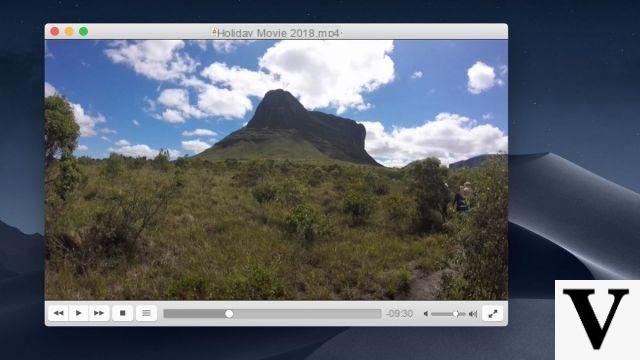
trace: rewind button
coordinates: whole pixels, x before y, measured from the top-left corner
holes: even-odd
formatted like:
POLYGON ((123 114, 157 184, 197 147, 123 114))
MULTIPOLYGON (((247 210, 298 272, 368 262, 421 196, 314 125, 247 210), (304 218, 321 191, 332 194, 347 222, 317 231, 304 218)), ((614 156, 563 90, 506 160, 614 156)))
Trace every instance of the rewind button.
POLYGON ((48 320, 52 322, 64 321, 68 321, 69 317, 68 310, 68 306, 64 305, 52 305, 48 306, 48 320))

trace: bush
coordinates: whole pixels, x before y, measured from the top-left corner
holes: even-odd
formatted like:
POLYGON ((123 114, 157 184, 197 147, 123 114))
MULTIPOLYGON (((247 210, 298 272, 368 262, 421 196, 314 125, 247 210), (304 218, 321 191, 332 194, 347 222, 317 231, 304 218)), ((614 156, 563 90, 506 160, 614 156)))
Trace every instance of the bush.
POLYGON ((233 178, 239 186, 254 186, 261 183, 268 178, 271 168, 270 169, 271 164, 264 160, 252 160, 241 165, 243 166, 238 166, 238 172, 233 178))
POLYGON ((508 173, 506 156, 499 156, 492 159, 487 160, 471 180, 474 186, 474 191, 477 196, 476 205, 472 210, 462 216, 455 218, 451 225, 457 246, 462 250, 457 253, 455 261, 459 269, 459 277, 445 279, 443 296, 449 299, 506 299, 508 290, 508 243, 507 239, 508 227, 508 173))
POLYGON ((329 174, 335 178, 340 177, 343 173, 343 169, 340 165, 336 164, 330 164, 332 165, 328 165, 324 166, 324 171, 329 174))
POLYGON ((125 160, 126 164, 129 169, 138 170, 144 168, 147 163, 147 159, 143 157, 138 157, 134 158, 126 158, 125 160))
POLYGON ((399 232, 405 232, 411 228, 416 219, 416 209, 415 202, 405 196, 396 194, 388 197, 385 203, 385 207, 389 221, 395 230, 399 232))
POLYGON ((163 171, 167 171, 169 170, 171 165, 170 158, 170 154, 168 150, 166 150, 160 149, 160 150, 157 156, 153 159, 152 164, 154 168, 163 171))
POLYGON ((225 167, 230 170, 236 169, 238 166, 239 162, 237 159, 229 158, 224 160, 225 167))
POLYGON ((60 171, 60 175, 56 180, 56 191, 62 200, 66 200, 69 194, 77 188, 81 182, 83 177, 78 166, 77 161, 74 156, 68 153, 63 153, 59 163, 60 171))
POLYGON ((287 204, 292 205, 298 205, 302 202, 306 195, 306 191, 298 182, 294 180, 290 180, 279 184, 278 196, 278 200, 287 204))
POLYGON ((382 177, 372 173, 370 173, 365 176, 364 182, 366 187, 374 194, 377 195, 384 195, 389 194, 390 190, 389 183, 382 177))
POLYGON ((343 205, 343 212, 351 217, 351 223, 354 225, 362 225, 366 223, 372 212, 373 207, 371 198, 365 194, 361 192, 350 192, 344 200, 343 205))
POLYGON ((328 234, 329 230, 325 220, 321 217, 312 209, 304 205, 297 205, 288 215, 285 221, 286 227, 286 231, 290 234, 299 237, 307 242, 311 242, 324 235, 328 234))
POLYGON ((450 197, 449 191, 446 182, 448 171, 446 167, 441 166, 440 161, 435 158, 430 158, 416 162, 409 167, 409 175, 412 179, 414 187, 414 194, 416 199, 419 229, 423 232, 432 232, 440 230, 446 218, 447 208, 450 197))
POLYGON ((262 184, 258 185, 252 190, 252 194, 258 203, 264 203, 272 201, 276 199, 277 190, 274 185, 267 183, 262 184))
POLYGON ((319 185, 324 181, 324 177, 325 175, 321 168, 315 166, 313 167, 307 171, 306 178, 307 176, 307 182, 309 185, 314 187, 319 185))
POLYGON ((175 183, 169 184, 157 183, 151 188, 132 183, 124 191, 120 190, 112 193, 105 208, 96 215, 90 237, 96 246, 101 250, 111 254, 124 252, 129 253, 135 248, 143 233, 145 231, 161 223, 169 202, 177 193, 178 188, 175 183))
POLYGON ((110 178, 115 178, 122 174, 125 168, 125 161, 123 156, 115 153, 111 153, 109 157, 105 160, 105 164, 104 171, 105 175, 110 178))

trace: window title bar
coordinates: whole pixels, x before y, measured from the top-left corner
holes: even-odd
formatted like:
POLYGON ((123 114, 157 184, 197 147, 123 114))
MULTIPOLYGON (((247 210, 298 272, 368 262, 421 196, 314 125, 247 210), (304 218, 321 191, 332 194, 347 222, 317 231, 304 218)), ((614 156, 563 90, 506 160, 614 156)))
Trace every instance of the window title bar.
POLYGON ((182 39, 205 40, 242 40, 319 39, 323 40, 334 39, 348 40, 365 39, 415 40, 424 39, 482 39, 493 40, 508 39, 508 26, 504 24, 413 24, 409 23, 399 24, 284 24, 228 24, 224 23, 212 24, 90 24, 47 23, 44 28, 45 39, 64 39, 68 40, 99 39, 125 40, 132 39, 182 39))

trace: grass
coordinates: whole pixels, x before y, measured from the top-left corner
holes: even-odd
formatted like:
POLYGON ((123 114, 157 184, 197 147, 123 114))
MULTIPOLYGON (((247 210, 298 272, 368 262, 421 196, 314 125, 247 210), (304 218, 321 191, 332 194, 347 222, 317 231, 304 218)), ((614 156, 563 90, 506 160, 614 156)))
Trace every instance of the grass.
POLYGON ((47 300, 189 300, 349 300, 394 299, 407 292, 415 265, 431 272, 446 267, 453 248, 445 233, 420 234, 412 228, 415 204, 409 179, 403 170, 310 161, 206 161, 194 159, 160 168, 151 162, 126 160, 124 166, 109 166, 109 160, 80 159, 80 168, 85 178, 83 185, 64 201, 48 195, 46 214, 47 251, 45 292, 47 300))
POLYGON ((217 146, 200 153, 196 157, 213 161, 232 158, 245 160, 254 159, 285 159, 298 160, 303 159, 330 160, 326 155, 321 152, 309 142, 303 139, 294 131, 244 128, 241 136, 238 134, 231 135, 239 138, 229 139, 234 145, 224 147, 217 146))

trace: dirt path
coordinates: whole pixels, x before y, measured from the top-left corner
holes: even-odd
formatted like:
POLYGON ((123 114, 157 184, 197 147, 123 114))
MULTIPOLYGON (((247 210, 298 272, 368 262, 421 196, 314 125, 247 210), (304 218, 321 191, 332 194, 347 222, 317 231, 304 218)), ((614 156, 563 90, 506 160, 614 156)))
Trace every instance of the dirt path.
POLYGON ((407 293, 397 298, 400 300, 435 300, 441 289, 441 282, 442 276, 446 273, 450 273, 454 270, 448 269, 444 269, 428 273, 425 271, 416 267, 413 271, 412 279, 409 284, 409 288, 407 293))

